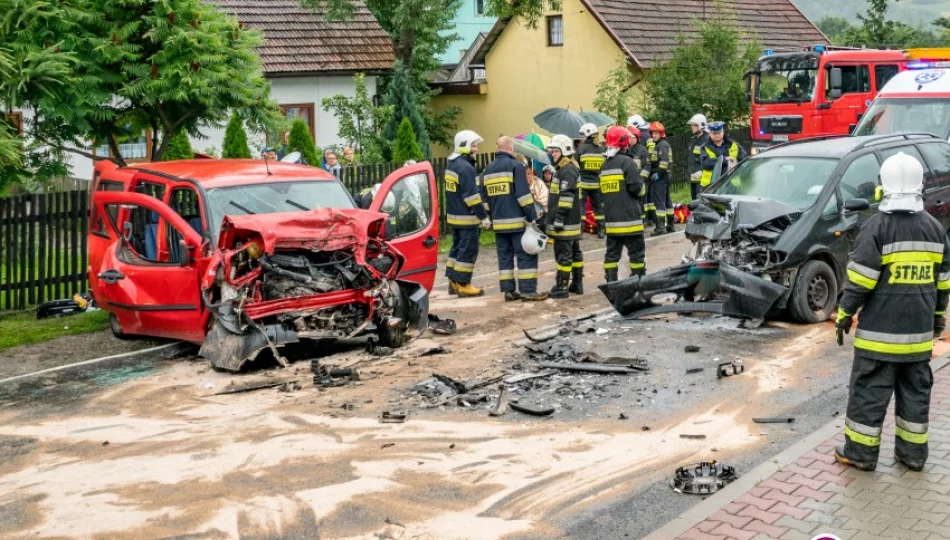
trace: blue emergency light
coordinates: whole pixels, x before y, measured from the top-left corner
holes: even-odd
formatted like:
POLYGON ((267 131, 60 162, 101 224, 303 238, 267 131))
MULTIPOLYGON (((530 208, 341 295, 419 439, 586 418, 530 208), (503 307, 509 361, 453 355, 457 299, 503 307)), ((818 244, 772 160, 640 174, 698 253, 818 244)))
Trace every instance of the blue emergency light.
POLYGON ((815 51, 820 53, 825 51, 825 46, 823 45, 815 45, 814 50, 815 51))
POLYGON ((774 51, 771 49, 766 49, 764 52, 765 56, 770 56, 774 54, 774 51))
POLYGON ((933 64, 928 62, 911 62, 906 65, 907 69, 914 70, 929 69, 933 67, 933 64))

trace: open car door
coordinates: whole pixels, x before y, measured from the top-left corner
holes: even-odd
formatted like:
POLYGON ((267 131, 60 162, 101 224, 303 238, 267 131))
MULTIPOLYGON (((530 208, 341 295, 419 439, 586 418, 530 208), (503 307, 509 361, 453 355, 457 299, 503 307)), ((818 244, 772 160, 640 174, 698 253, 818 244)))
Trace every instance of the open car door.
POLYGON ((370 210, 389 214, 386 224, 386 237, 391 245, 400 251, 407 259, 401 270, 398 279, 417 283, 431 292, 436 276, 438 254, 438 196, 434 171, 429 161, 397 169, 385 179, 373 200, 370 210))
POLYGON ((201 238, 184 219, 157 198, 138 193, 98 191, 93 194, 93 201, 98 215, 105 217, 104 231, 112 242, 105 250, 97 268, 91 268, 90 278, 95 280, 96 299, 102 307, 113 315, 122 333, 178 339, 199 343, 204 339, 206 315, 201 303, 198 266, 195 259, 200 252, 201 238), (147 234, 140 230, 149 225, 145 216, 156 217, 159 224, 157 233, 147 234))

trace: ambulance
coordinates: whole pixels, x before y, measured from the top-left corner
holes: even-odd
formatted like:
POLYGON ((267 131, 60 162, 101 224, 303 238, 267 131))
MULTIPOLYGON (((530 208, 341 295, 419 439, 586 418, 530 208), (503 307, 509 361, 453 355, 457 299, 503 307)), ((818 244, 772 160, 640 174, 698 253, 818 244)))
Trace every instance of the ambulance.
POLYGON ((950 61, 931 62, 919 61, 907 63, 906 70, 894 76, 880 91, 854 130, 853 135, 863 136, 878 135, 901 132, 921 132, 933 134, 950 141, 950 61))

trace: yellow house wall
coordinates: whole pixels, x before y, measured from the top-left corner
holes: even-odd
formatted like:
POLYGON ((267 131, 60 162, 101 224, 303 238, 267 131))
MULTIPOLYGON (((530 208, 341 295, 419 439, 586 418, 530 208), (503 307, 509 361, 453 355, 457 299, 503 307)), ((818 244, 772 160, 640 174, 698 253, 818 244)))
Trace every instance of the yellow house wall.
MULTIPOLYGON (((431 104, 437 111, 455 105, 462 109, 459 125, 461 129, 473 129, 484 138, 483 151, 495 151, 495 141, 500 134, 515 135, 536 130, 532 117, 548 107, 565 107, 575 111, 592 110, 597 85, 617 64, 622 51, 579 0, 564 0, 562 6, 564 46, 547 47, 547 32, 545 19, 540 20, 537 29, 530 30, 520 21, 513 21, 505 29, 486 58, 487 93, 483 95, 439 96, 431 104)), ((452 150, 437 146, 432 149, 437 157, 445 156, 452 150)), ((638 79, 641 73, 633 73, 632 81, 638 79)))

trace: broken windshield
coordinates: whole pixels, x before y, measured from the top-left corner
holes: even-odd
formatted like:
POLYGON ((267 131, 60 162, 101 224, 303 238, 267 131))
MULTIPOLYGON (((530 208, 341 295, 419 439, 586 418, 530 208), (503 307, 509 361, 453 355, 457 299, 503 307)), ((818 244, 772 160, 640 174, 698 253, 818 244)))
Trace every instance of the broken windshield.
POLYGON ((756 69, 755 102, 761 104, 782 103, 811 102, 815 94, 818 70, 817 59, 814 55, 804 55, 788 56, 776 56, 766 57, 760 60, 756 69))
POLYGON ((222 220, 225 215, 267 214, 325 208, 354 208, 354 204, 348 192, 339 182, 325 181, 303 181, 285 182, 245 185, 207 189, 208 206, 214 238, 217 237, 222 220))
POLYGON ((838 162, 833 159, 806 157, 761 157, 742 161, 733 173, 723 178, 711 187, 707 192, 716 195, 736 195, 771 199, 800 210, 804 210, 814 205, 835 169, 838 162))

